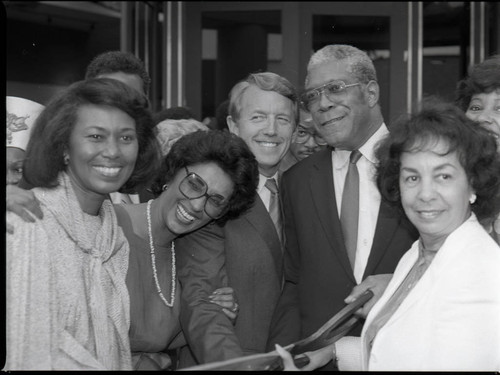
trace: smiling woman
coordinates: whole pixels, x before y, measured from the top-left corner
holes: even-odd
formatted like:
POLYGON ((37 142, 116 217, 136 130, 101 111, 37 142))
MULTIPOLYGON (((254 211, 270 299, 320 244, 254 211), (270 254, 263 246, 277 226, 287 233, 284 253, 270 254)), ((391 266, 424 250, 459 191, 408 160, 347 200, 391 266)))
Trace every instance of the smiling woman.
POLYGON ((51 101, 37 119, 26 152, 26 159, 23 177, 34 186, 33 191, 41 206, 44 219, 28 224, 11 212, 7 213, 7 219, 15 228, 15 233, 7 235, 7 353, 5 370, 120 370, 131 369, 130 347, 128 333, 130 319, 129 300, 125 282, 128 260, 129 246, 118 224, 111 202, 107 199, 110 193, 127 186, 131 188, 156 168, 158 149, 152 129, 152 121, 145 98, 135 90, 118 81, 110 79, 97 79, 74 83, 51 101))
MULTIPOLYGON (((222 225, 228 220, 237 217, 251 207, 255 199, 258 179, 258 167, 255 157, 242 139, 228 132, 213 130, 190 133, 177 140, 163 161, 152 188, 156 198, 146 203, 134 205, 115 205, 118 221, 131 245, 130 262, 127 274, 127 286, 130 294, 131 310, 130 340, 134 370, 159 370, 172 368, 172 362, 166 350, 176 349, 186 343, 182 333, 179 319, 181 294, 176 272, 175 238, 197 230, 213 222, 222 225)), ((230 319, 236 319, 238 307, 231 289, 224 285, 220 285, 217 293, 201 296, 204 300, 212 302, 211 307, 219 313, 223 313, 230 319)), ((195 280, 198 276, 192 270, 192 265, 188 264, 183 270, 195 280)), ((189 259, 193 254, 185 254, 189 259)))

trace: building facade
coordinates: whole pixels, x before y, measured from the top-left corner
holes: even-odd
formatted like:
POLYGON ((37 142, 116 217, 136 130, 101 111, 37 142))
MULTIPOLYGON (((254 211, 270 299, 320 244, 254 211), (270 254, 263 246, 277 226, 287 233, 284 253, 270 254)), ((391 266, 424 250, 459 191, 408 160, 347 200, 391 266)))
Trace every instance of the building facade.
POLYGON ((308 1, 290 2, 164 2, 4 1, 6 22, 6 95, 21 96, 44 103, 61 87, 83 78, 86 66, 92 57, 107 50, 121 50, 133 52, 145 62, 152 79, 150 98, 154 111, 173 106, 189 106, 198 119, 214 115, 216 106, 226 99, 231 86, 251 72, 272 71, 286 77, 300 89, 304 83, 307 61, 312 53, 327 44, 351 44, 365 51, 373 58, 379 77, 382 111, 389 122, 400 115, 417 109, 419 101, 426 95, 438 95, 451 100, 456 83, 466 74, 468 67, 490 55, 500 53, 500 7, 498 2, 312 2, 308 1))

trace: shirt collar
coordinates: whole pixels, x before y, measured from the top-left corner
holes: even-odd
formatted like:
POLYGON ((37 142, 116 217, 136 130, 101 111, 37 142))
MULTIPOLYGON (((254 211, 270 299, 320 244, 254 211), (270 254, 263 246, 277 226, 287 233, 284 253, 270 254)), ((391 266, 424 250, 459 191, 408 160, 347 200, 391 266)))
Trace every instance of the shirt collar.
POLYGON ((269 177, 267 177, 259 173, 259 179, 258 190, 256 191, 260 192, 263 189, 266 182, 268 178, 273 178, 276 180, 277 184, 279 183, 278 176, 278 172, 276 172, 273 176, 269 177))
MULTIPOLYGON (((373 164, 377 162, 375 155, 375 150, 379 141, 381 141, 389 132, 385 123, 383 123, 376 132, 359 148, 359 150, 365 158, 373 164)), ((334 150, 333 153, 335 153, 337 157, 333 158, 334 168, 341 169, 347 165, 351 151, 345 150, 334 150)))

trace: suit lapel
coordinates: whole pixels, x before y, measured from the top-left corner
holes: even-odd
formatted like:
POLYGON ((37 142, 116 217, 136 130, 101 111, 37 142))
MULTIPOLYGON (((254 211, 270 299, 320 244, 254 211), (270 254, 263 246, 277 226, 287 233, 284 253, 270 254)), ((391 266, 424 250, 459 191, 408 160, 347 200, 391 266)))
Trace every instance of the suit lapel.
POLYGON ((334 251, 349 278, 355 283, 353 272, 346 252, 335 196, 335 192, 333 182, 333 169, 330 149, 324 151, 320 151, 321 155, 313 166, 310 171, 309 185, 315 209, 319 217, 323 230, 327 237, 331 247, 334 251))
POLYGON ((282 271, 282 262, 283 256, 281 244, 270 216, 264 204, 257 194, 256 200, 254 205, 244 217, 255 229, 265 242, 267 244, 276 267, 277 274, 281 277, 282 271))
POLYGON ((367 275, 371 275, 373 271, 382 258, 393 237, 394 234, 401 222, 401 215, 397 213, 395 209, 390 206, 382 200, 380 206, 372 247, 364 274, 364 279, 367 275))

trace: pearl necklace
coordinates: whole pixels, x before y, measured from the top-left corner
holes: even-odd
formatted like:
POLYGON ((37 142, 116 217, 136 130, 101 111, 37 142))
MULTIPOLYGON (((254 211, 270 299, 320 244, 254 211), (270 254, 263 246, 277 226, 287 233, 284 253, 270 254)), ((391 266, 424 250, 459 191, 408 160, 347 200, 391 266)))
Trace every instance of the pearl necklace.
POLYGON ((175 298, 176 286, 176 278, 175 245, 173 240, 171 243, 172 264, 172 268, 171 275, 172 273, 171 286, 171 299, 170 304, 163 295, 158 279, 156 266, 155 259, 155 251, 153 241, 151 219, 150 209, 153 198, 147 202, 147 218, 151 258, 154 278, 158 294, 166 306, 171 307, 173 306, 175 298))

